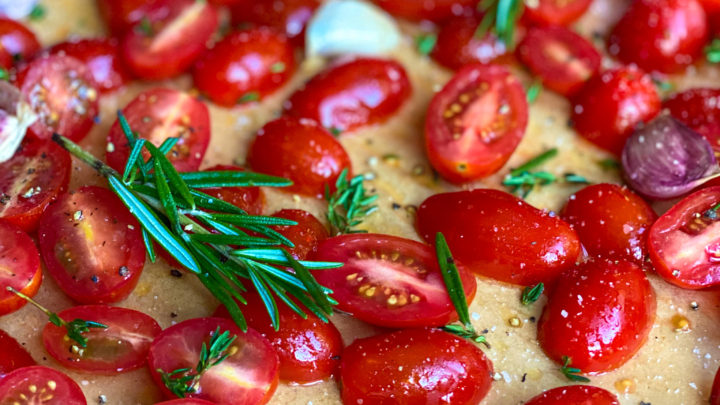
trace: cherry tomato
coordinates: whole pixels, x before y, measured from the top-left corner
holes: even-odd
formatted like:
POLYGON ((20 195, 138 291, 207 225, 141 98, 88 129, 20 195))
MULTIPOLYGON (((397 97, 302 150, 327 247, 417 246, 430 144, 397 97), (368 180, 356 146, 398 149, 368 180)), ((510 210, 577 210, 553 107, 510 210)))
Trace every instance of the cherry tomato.
POLYGON ((10 287, 30 297, 34 296, 38 291, 42 281, 42 273, 40 265, 40 256, 32 239, 19 228, 5 221, 0 220, 0 315, 4 315, 15 311, 25 305, 26 301, 6 289, 10 287))
POLYGON ((3 354, 0 358, 0 381, 7 374, 17 369, 24 367, 32 366, 36 364, 35 362, 28 352, 12 337, 2 330, 0 330, 0 348, 2 346, 3 354))
POLYGON ((69 182, 71 170, 71 160, 69 154, 51 141, 25 141, 10 160, 0 164, 0 218, 18 226, 28 233, 34 231, 37 227, 41 214, 52 201, 67 188, 69 182))
POLYGON ((700 55, 708 39, 708 30, 706 14, 697 0, 639 0, 631 3, 625 13, 612 30, 608 42, 608 52, 627 64, 634 63, 641 68, 649 71, 656 70, 661 72, 672 73, 680 71, 689 65, 700 55))
POLYGON ((165 386, 158 371, 170 372, 183 368, 194 368, 197 364, 203 342, 207 345, 213 333, 219 328, 221 333, 228 331, 236 338, 229 352, 233 353, 220 364, 208 369, 199 380, 196 392, 188 397, 208 400, 218 404, 249 405, 261 405, 266 403, 275 391, 278 381, 279 359, 269 341, 253 329, 243 333, 231 320, 216 318, 200 318, 185 321, 167 328, 158 335, 152 344, 148 358, 148 363, 153 379, 168 397, 173 397, 165 386))
POLYGON ((94 86, 94 80, 90 72, 83 63, 72 57, 59 55, 50 55, 33 60, 18 73, 18 84, 25 100, 38 116, 38 120, 31 126, 28 134, 39 139, 49 139, 55 131, 74 141, 79 141, 87 135, 98 113, 98 91, 94 86))
POLYGON ((589 7, 593 0, 540 0, 536 2, 526 2, 522 18, 532 24, 541 25, 559 25, 566 26, 572 23, 581 17, 589 7))
POLYGON ((476 7, 477 0, 373 0, 374 2, 394 16, 414 21, 427 20, 436 21, 440 21, 452 16, 461 14, 465 12, 465 8, 471 8, 476 7))
POLYGON ((0 17, 0 68, 10 69, 18 60, 28 60, 42 48, 33 32, 21 23, 10 18, 0 17))
POLYGON ((304 36, 306 25, 320 4, 320 0, 234 0, 235 4, 231 9, 233 23, 238 24, 250 22, 262 26, 267 26, 285 34, 292 43, 299 46, 304 45, 304 36))
POLYGON ((528 106, 524 89, 518 80, 504 66, 473 64, 460 69, 440 92, 436 93, 429 105, 425 123, 425 146, 431 165, 446 179, 454 183, 461 183, 485 177, 498 171, 510 157, 524 135, 528 120, 528 106))
MULTIPOLYGON (((398 328, 407 327, 442 326, 458 318, 447 292, 434 251, 430 246, 407 239, 387 235, 373 234, 351 234, 332 237, 320 243, 315 260, 345 263, 343 267, 329 271, 317 271, 313 273, 319 283, 334 291, 333 296, 339 303, 336 308, 349 313, 358 319, 375 325, 398 328)), ((477 287, 475 279, 459 261, 458 268, 468 302, 472 301, 477 287)))
POLYGON ((714 379, 714 380, 711 391, 710 401, 710 405, 720 405, 720 370, 718 370, 714 379))
MULTIPOLYGON (((198 170, 210 141, 210 123, 209 112, 205 104, 186 93, 166 88, 157 88, 140 94, 122 110, 133 132, 137 133, 140 137, 148 140, 156 146, 160 146, 167 138, 174 137, 180 138, 178 142, 169 153, 168 157, 178 171, 184 172, 198 170)), ((108 164, 115 169, 122 173, 126 162, 131 150, 118 121, 112 125, 107 138, 108 143, 114 146, 108 150, 106 157, 108 164)), ((149 153, 145 151, 145 158, 149 158, 149 153)))
MULTIPOLYGON (((306 319, 296 313, 289 307, 278 300, 279 321, 280 327, 278 331, 274 329, 266 309, 259 295, 253 291, 242 295, 248 302, 247 306, 240 306, 249 326, 257 331, 270 341, 279 358, 279 378, 287 382, 301 384, 307 384, 327 379, 333 375, 338 367, 343 346, 341 335, 335 326, 331 322, 326 323, 305 309, 304 311, 308 314, 306 319)), ((224 306, 220 306, 213 316, 230 319, 230 315, 224 306)))
POLYGON ((491 32, 480 38, 476 33, 480 22, 478 17, 471 15, 454 17, 448 20, 441 28, 437 35, 437 41, 431 55, 437 62, 446 67, 455 70, 472 63, 510 62, 511 57, 503 43, 491 32))
POLYGON ((492 383, 493 365, 478 347, 466 340, 436 329, 406 329, 396 332, 355 340, 343 353, 341 367, 341 393, 344 404, 390 404, 405 405, 442 403, 456 405, 477 405, 487 394, 492 383))
POLYGON ((87 403, 81 388, 69 377, 61 372, 45 366, 30 366, 18 369, 6 375, 0 382, 0 396, 2 404, 23 405, 44 404, 83 405, 87 403))
POLYGON ((538 324, 538 340, 542 348, 551 359, 560 364, 564 363, 563 356, 569 356, 572 367, 578 368, 584 373, 599 373, 613 370, 627 362, 643 345, 652 327, 655 316, 656 302, 654 292, 642 269, 632 262, 598 260, 587 262, 569 269, 559 276, 538 324))
POLYGON ((157 80, 173 77, 187 70, 206 48, 206 44, 211 38, 218 26, 218 14, 212 6, 203 1, 185 0, 168 1, 169 8, 169 14, 153 18, 149 15, 146 20, 136 23, 132 29, 128 30, 122 41, 121 50, 123 58, 132 72, 141 78, 157 80))
POLYGON ((647 253, 646 242, 650 227, 657 217, 654 211, 642 198, 625 187, 612 184, 596 184, 584 188, 571 196, 561 213, 561 217, 570 224, 577 233, 583 246, 591 256, 603 257, 608 259, 634 261, 639 264, 643 263, 647 253))
POLYGON ((82 348, 73 340, 68 339, 66 328, 47 323, 43 332, 43 343, 48 353, 64 367, 94 374, 113 375, 139 368, 145 365, 148 352, 153 340, 162 330, 156 321, 144 313, 129 309, 104 305, 77 306, 60 312, 57 316, 68 322, 77 319, 99 322, 108 328, 92 328, 82 335, 87 338, 87 347, 82 348))
POLYGON ((571 120, 579 134, 597 146, 616 154, 620 154, 627 138, 639 123, 648 122, 660 112, 660 100, 655 86, 650 77, 634 67, 623 67, 607 71, 590 79, 575 97, 572 111, 571 120))
POLYGON ((178 399, 160 402, 155 405, 216 405, 212 402, 208 401, 199 399, 189 398, 185 398, 183 399, 178 399))
POLYGON ((663 102, 663 107, 669 110, 670 114, 675 118, 679 120, 692 129, 701 134, 709 141, 717 155, 720 151, 720 89, 704 88, 695 88, 671 95, 668 99, 663 102))
POLYGON ((548 390, 526 402, 525 405, 621 405, 615 395, 604 389, 598 387, 585 385, 572 385, 559 387, 548 390))
POLYGON ((131 78, 120 58, 117 41, 115 39, 97 38, 90 38, 60 43, 50 48, 50 54, 63 54, 74 58, 86 65, 89 69, 93 79, 93 86, 101 92, 110 92, 124 85, 131 78))
POLYGON ((717 205, 720 201, 720 186, 713 186, 698 191, 686 197, 661 216, 650 229, 648 237, 648 247, 652 263, 657 273, 669 282, 683 288, 698 289, 717 286, 720 282, 720 239, 717 232, 720 227, 717 205))
POLYGON ((285 37, 267 28, 261 28, 231 33, 209 50, 197 61, 193 73, 195 85, 215 103, 228 107, 247 102, 249 98, 255 101, 277 90, 291 78, 295 68, 294 50, 285 37))
POLYGON ((169 13, 169 0, 96 0, 101 16, 112 33, 116 35, 122 34, 145 18, 149 21, 154 21, 165 16, 169 13))
POLYGON ((571 96, 578 92, 585 82, 598 73, 601 63, 602 57, 598 50, 587 40, 573 31, 563 27, 557 27, 531 28, 518 46, 517 53, 518 57, 528 68, 532 73, 540 77, 544 86, 565 96, 571 96))
POLYGON ((42 217, 38 231, 38 240, 43 260, 49 273, 67 295, 78 302, 88 304, 117 302, 127 297, 137 283, 145 262, 145 252, 140 225, 114 193, 107 189, 94 186, 85 186, 72 193, 64 194, 46 210, 42 217))
POLYGON ((321 222, 313 215, 307 211, 295 209, 283 209, 273 214, 273 216, 288 219, 299 223, 293 226, 277 226, 273 228, 290 240, 295 246, 288 250, 297 260, 305 260, 310 256, 316 253, 318 244, 329 237, 329 232, 321 222))
POLYGON ((248 152, 248 163, 253 170, 259 172, 287 178, 293 181, 293 185, 284 189, 290 191, 308 195, 322 197, 326 184, 333 188, 338 177, 345 168, 350 169, 350 159, 344 148, 332 135, 313 120, 290 117, 282 117, 268 123, 259 131, 248 152))
MULTIPOLYGON (((245 211, 250 215, 261 215, 265 204, 265 195, 260 187, 224 187, 222 188, 201 189, 200 191, 234 205, 239 208, 245 211)), ((244 171, 245 169, 236 166, 228 165, 216 165, 204 171, 244 171)))
POLYGON ((385 121, 401 107, 411 94, 411 85, 403 67, 394 61, 368 58, 360 58, 343 64, 332 67, 311 79, 304 88, 293 94, 286 106, 288 114, 298 117, 314 119, 326 128, 335 131, 351 131, 361 127, 380 123, 385 121))

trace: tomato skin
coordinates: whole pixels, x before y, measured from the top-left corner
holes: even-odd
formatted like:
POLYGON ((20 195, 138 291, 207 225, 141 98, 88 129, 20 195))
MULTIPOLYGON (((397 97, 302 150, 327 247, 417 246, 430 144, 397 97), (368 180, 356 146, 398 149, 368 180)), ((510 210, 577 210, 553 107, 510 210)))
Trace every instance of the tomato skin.
POLYGON ((111 303, 120 301, 127 297, 136 285, 145 263, 145 250, 142 238, 140 225, 114 193, 107 189, 94 186, 85 186, 72 193, 67 193, 63 195, 44 212, 38 231, 38 242, 43 260, 49 273, 67 295, 74 300, 84 304, 111 303))
POLYGON ((69 377, 61 372, 45 366, 31 366, 18 369, 6 375, 0 382, 0 396, 4 403, 11 404, 19 403, 32 404, 47 403, 48 390, 52 392, 52 404, 75 405, 86 405, 87 403, 83 393, 79 386, 69 377), (53 387, 49 386, 49 381, 55 382, 53 387), (31 385, 36 386, 36 390, 32 390, 31 385))
POLYGON ((312 78, 304 87, 293 94, 286 105, 287 114, 301 118, 310 118, 320 123, 323 127, 343 132, 355 130, 365 126, 382 123, 395 114, 409 97, 412 91, 410 83, 404 68, 395 61, 369 58, 359 58, 352 61, 331 67, 312 78))
POLYGON ((561 212, 561 216, 577 232, 581 242, 589 255, 608 259, 633 261, 642 266, 647 253, 647 235, 652 224, 657 218, 657 214, 653 210, 642 198, 628 189, 614 184, 596 184, 584 188, 571 196, 561 212))
POLYGON ((544 26, 549 25, 566 26, 572 23, 581 17, 587 10, 592 2, 592 0, 572 0, 568 1, 548 0, 539 0, 536 7, 531 7, 526 4, 522 17, 522 19, 531 23, 531 24, 544 26))
POLYGON ((452 17, 442 26, 437 35, 437 41, 431 55, 435 61, 450 69, 456 70, 466 65, 474 63, 499 63, 508 62, 512 59, 503 42, 498 40, 492 32, 479 39, 476 33, 480 20, 476 15, 452 17))
POLYGON ((26 305, 26 301, 5 288, 11 287, 30 297, 34 296, 39 289, 42 281, 42 272, 40 264, 40 255, 32 239, 18 227, 0 219, 0 316, 11 313, 26 305))
POLYGON ((438 403, 464 405, 478 404, 487 394, 492 384, 493 365, 478 347, 466 340, 436 329, 406 329, 394 332, 356 340, 344 350, 341 366, 341 393, 344 404, 395 404, 402 405, 438 403))
POLYGON ((21 23, 10 18, 0 17, 0 68, 11 69, 17 60, 29 60, 42 48, 34 33, 21 23))
POLYGON ((720 370, 718 370, 714 379, 711 391, 710 401, 710 405, 720 405, 720 370))
POLYGON ((0 329, 0 345, 3 349, 3 354, 0 358, 0 381, 7 374, 17 369, 35 365, 36 363, 27 351, 26 349, 11 336, 4 331, 0 329))
POLYGON ((533 285, 539 282, 549 283, 564 270, 574 265, 581 252, 580 242, 576 233, 569 225, 556 216, 535 208, 516 197, 498 190, 477 189, 475 190, 436 194, 425 200, 420 206, 417 213, 417 228, 420 235, 428 242, 434 241, 436 232, 443 233, 455 258, 479 275, 518 285, 533 285), (524 270, 518 274, 518 269, 524 270))
POLYGON ((463 68, 435 95, 430 103, 425 123, 425 141, 426 151, 431 164, 446 180, 458 184, 485 177, 496 172, 506 163, 524 135, 528 120, 528 107, 525 91, 521 84, 504 66, 472 64, 463 68), (499 113, 505 106, 508 112, 499 113), (460 112, 454 109, 459 106, 460 112))
POLYGON ((292 117, 282 117, 266 124, 257 134, 249 149, 247 162, 254 171, 287 178, 294 182, 283 190, 321 198, 327 184, 333 189, 338 177, 345 168, 350 169, 351 165, 350 158, 342 145, 326 130, 310 119, 300 119, 292 117))
POLYGON ((103 93, 111 92, 123 86, 126 82, 130 80, 130 75, 127 71, 120 58, 117 40, 104 38, 88 38, 73 41, 69 41, 54 45, 49 49, 50 54, 63 54, 74 58, 85 64, 89 69, 93 79, 94 87, 103 93))
POLYGON ((41 215, 50 203, 56 199, 60 193, 66 190, 69 183, 71 170, 71 159, 69 154, 53 142, 49 141, 32 141, 26 140, 16 152, 10 160, 0 164, 0 218, 17 226, 26 232, 36 231, 41 215))
POLYGON ((631 3, 628 9, 613 29, 608 40, 608 52, 626 64, 635 63, 642 69, 650 71, 655 70, 667 73, 680 72, 702 54, 702 50, 708 40, 708 27, 705 12, 697 0, 639 0, 631 3))
POLYGON ((322 223, 313 215, 307 211, 295 209, 282 209, 271 216, 294 220, 299 224, 292 226, 275 226, 274 229, 294 243, 295 247, 288 248, 288 252, 292 254, 297 260, 305 260, 316 253, 319 243, 326 239, 330 236, 328 231, 322 223))
POLYGON ((525 405, 621 405, 615 395, 604 389, 598 387, 586 385, 573 385, 559 387, 548 390, 526 402, 525 405))
POLYGON ((668 109, 671 115, 682 122, 690 128, 701 134, 708 140, 715 151, 720 153, 720 89, 706 88, 694 88, 682 92, 673 94, 663 102, 663 108, 668 109))
POLYGON ((441 21, 454 15, 458 15, 464 12, 466 8, 472 8, 476 6, 476 1, 470 0, 372 0, 378 5, 394 16, 414 21, 426 20, 435 21, 441 21))
POLYGON ((168 0, 96 0, 97 5, 101 16, 107 25, 110 31, 115 35, 120 35, 141 21, 144 17, 153 21, 169 13, 168 0))
POLYGON ((656 304, 655 294, 642 269, 632 262, 598 260, 584 263, 563 272, 556 282, 538 324, 538 340, 545 353, 556 363, 563 364, 563 356, 571 357, 571 365, 585 373, 601 373, 618 368, 630 359, 643 345, 652 327, 655 316, 656 304))
POLYGON ((261 98, 275 91, 287 82, 295 71, 295 62, 294 51, 285 37, 265 27, 231 33, 204 54, 196 63, 193 72, 194 81, 199 90, 217 104, 228 107, 237 105, 246 94, 256 94, 261 98))
POLYGON ((573 100, 573 106, 571 120, 579 134, 597 146, 618 155, 622 152, 626 139, 632 132, 637 124, 649 121, 659 113, 661 104, 656 88, 650 77, 643 72, 633 67, 623 67, 607 71, 590 79, 573 100))
POLYGON ((270 27, 285 34, 288 39, 295 45, 300 46, 304 45, 304 37, 306 25, 315 11, 320 5, 320 1, 316 0, 234 0, 235 4, 231 9, 233 24, 239 24, 245 22, 250 22, 262 26, 270 27))
MULTIPOLYGON (((338 302, 337 308, 350 314, 356 318, 374 325, 393 328, 406 328, 445 325, 457 319, 457 314, 448 296, 434 250, 430 246, 411 240, 382 234, 349 234, 334 237, 321 242, 313 259, 321 261, 343 262, 345 266, 331 271, 314 271, 313 274, 320 284, 334 291, 333 295, 338 302)), ((477 286, 476 280, 463 264, 457 261, 458 269, 468 302, 472 302, 477 286)))

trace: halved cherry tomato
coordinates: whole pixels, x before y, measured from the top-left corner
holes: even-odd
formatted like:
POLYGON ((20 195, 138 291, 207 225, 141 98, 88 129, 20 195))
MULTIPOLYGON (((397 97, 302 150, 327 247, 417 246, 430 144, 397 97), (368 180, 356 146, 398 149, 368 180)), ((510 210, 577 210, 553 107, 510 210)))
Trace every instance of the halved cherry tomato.
POLYGON ((473 63, 509 62, 512 58, 511 54, 507 53, 507 49, 504 43, 497 38, 494 33, 490 32, 482 37, 477 36, 477 31, 481 18, 471 15, 454 17, 450 19, 442 26, 437 35, 437 41, 430 56, 440 64, 451 69, 456 70, 466 65, 473 63))
POLYGON ((314 77, 300 90, 291 96, 286 106, 288 114, 296 117, 314 119, 326 128, 335 131, 351 131, 367 125, 377 124, 385 121, 401 107, 411 94, 411 84, 403 67, 395 61, 366 58, 360 58, 343 64, 332 67, 314 77))
POLYGON ((25 305, 26 301, 6 289, 11 287, 32 298, 38 291, 42 281, 42 273, 40 265, 40 256, 32 239, 19 228, 5 221, 0 220, 0 315, 4 315, 15 311, 25 305))
POLYGON ((36 229, 41 215, 48 205, 58 197, 68 186, 71 172, 71 160, 69 154, 51 141, 25 141, 10 160, 0 164, 0 218, 18 226, 28 233, 36 229))
POLYGON ((708 40, 708 29, 705 12, 697 0, 640 0, 630 3, 628 9, 612 30, 608 42, 608 52, 627 64, 633 63, 648 71, 655 70, 668 73, 680 72, 702 54, 703 48, 708 40))
POLYGON ((56 132, 75 141, 83 139, 89 131, 98 113, 98 91, 94 86, 94 80, 90 72, 83 63, 72 57, 59 55, 50 55, 33 60, 18 73, 18 84, 25 100, 39 117, 37 121, 30 127, 29 134, 39 139, 48 139, 56 132))
POLYGON ((715 376, 711 391, 710 401, 710 405, 720 405, 720 369, 719 369, 715 376))
POLYGON ((502 191, 487 189, 436 194, 423 201, 417 212, 417 227, 420 234, 426 241, 434 241, 437 232, 443 233, 454 256, 471 270, 481 275, 505 282, 522 285, 531 285, 541 282, 549 283, 561 272, 574 265, 581 252, 578 236, 569 225, 556 216, 534 208, 518 198, 502 191))
POLYGON ((93 79, 93 85, 101 92, 110 92, 124 85, 130 78, 129 74, 126 69, 120 58, 117 40, 113 39, 99 38, 88 38, 79 40, 64 42, 53 46, 49 49, 51 54, 62 54, 73 57, 86 65, 89 69, 93 79))
POLYGON ((238 24, 250 22, 262 26, 267 26, 285 34, 293 44, 302 46, 304 42, 305 27, 315 11, 320 5, 320 0, 234 0, 235 4, 231 9, 233 23, 238 24))
POLYGON ((199 380, 196 392, 188 397, 208 400, 220 404, 251 405, 261 405, 266 403, 275 391, 278 381, 278 357, 269 341, 252 328, 243 333, 231 320, 219 318, 199 318, 185 321, 167 328, 156 337, 149 352, 148 363, 154 381, 168 397, 173 397, 162 381, 159 370, 169 372, 183 368, 194 368, 197 364, 203 342, 207 345, 213 333, 219 328, 220 333, 227 331, 236 338, 229 351, 230 355, 221 363, 208 369, 199 380))
POLYGON ((593 0, 540 0, 536 2, 526 2, 522 18, 533 24, 542 25, 559 25, 566 26, 580 18, 586 12, 593 0))
POLYGON ((542 348, 551 359, 560 364, 564 364, 563 355, 570 358, 571 366, 579 369, 584 373, 599 373, 613 370, 627 362, 643 345, 652 327, 655 317, 656 301, 654 292, 642 269, 630 261, 590 261, 567 270, 560 275, 549 297, 538 324, 538 340, 542 348))
POLYGON ((304 260, 317 252, 318 244, 329 237, 329 232, 321 222, 313 215, 307 211, 295 209, 283 209, 273 214, 273 216, 288 219, 299 223, 293 226, 277 226, 273 228, 296 245, 288 250, 297 260, 304 260))
POLYGON ((216 103, 227 107, 246 102, 244 99, 252 95, 252 101, 257 100, 275 91, 289 80, 295 70, 294 51, 285 37, 268 28, 263 27, 249 30, 231 33, 204 54, 197 62, 193 71, 194 82, 200 91, 216 103))
MULTIPOLYGON (((261 215, 265 204, 265 195, 260 187, 224 187, 222 188, 201 189, 200 191, 234 205, 239 208, 245 211, 250 215, 261 215)), ((244 171, 245 169, 236 166, 228 165, 215 165, 205 171, 244 171)))
MULTIPOLYGON (((317 271, 313 273, 319 283, 333 290, 333 296, 339 303, 336 308, 349 313, 358 319, 375 325, 398 328, 407 327, 442 326, 458 318, 449 297, 438 264, 438 260, 432 247, 415 241, 388 235, 372 234, 352 234, 333 237, 321 242, 314 260, 345 263, 343 267, 329 271, 317 271)), ((466 269, 462 263, 456 262, 468 302, 472 301, 477 287, 476 280, 466 269)))
POLYGON ((109 29, 115 35, 120 35, 138 23, 145 17, 150 21, 154 21, 165 16, 169 13, 169 0, 96 0, 102 19, 103 18, 109 29))
POLYGON ((344 404, 385 404, 408 405, 442 403, 456 405, 477 405, 487 394, 491 387, 493 370, 492 364, 478 347, 466 340, 436 329, 406 329, 396 332, 355 340, 343 353, 341 367, 341 393, 344 404))
POLYGON ((720 226, 720 213, 717 208, 720 203, 720 185, 703 189, 691 194, 676 204, 656 221, 650 229, 648 237, 648 247, 652 263, 657 273, 667 281, 682 288, 699 289, 717 286, 720 282, 720 237, 718 233, 720 226))
POLYGON ((638 124, 649 121, 660 112, 660 100, 655 86, 650 77, 635 67, 622 67, 607 71, 590 79, 574 98, 571 120, 579 134, 597 146, 616 154, 620 154, 627 138, 638 124))
POLYGON ((28 60, 42 48, 33 32, 21 23, 10 18, 0 17, 0 68, 10 69, 18 60, 28 60))
POLYGON ((668 99, 663 102, 663 107, 668 109, 671 115, 682 122, 689 127, 702 135, 708 140, 717 154, 720 153, 720 89, 704 88, 695 88, 671 95, 668 99))
MULTIPOLYGON (((167 156, 178 171, 184 172, 198 170, 210 141, 210 123, 209 112, 205 104, 186 93, 167 88, 158 88, 141 93, 124 108, 123 112, 132 130, 140 137, 150 141, 156 146, 160 146, 167 138, 178 136, 179 140, 167 156)), ((131 150, 127 140, 117 120, 110 129, 107 140, 112 147, 107 150, 106 160, 110 166, 122 173, 126 162, 131 150)), ((144 150, 145 158, 149 157, 148 153, 144 150)))
POLYGON ((561 216, 577 233, 583 246, 589 255, 608 259, 633 261, 642 265, 647 254, 646 242, 650 227, 657 217, 656 213, 642 198, 625 187, 612 184, 596 184, 584 188, 571 196, 562 211, 561 216))
POLYGON ((77 319, 99 322, 108 328, 92 328, 82 335, 87 338, 87 347, 81 347, 73 340, 68 339, 66 329, 47 322, 43 332, 43 343, 48 353, 64 367, 94 374, 113 375, 143 367, 146 362, 148 352, 153 339, 161 332, 161 328, 153 318, 143 313, 131 309, 101 305, 90 305, 70 308, 58 313, 59 317, 68 322, 77 319))
POLYGON ((283 189, 307 195, 322 197, 326 184, 333 188, 338 177, 344 169, 350 168, 350 158, 342 145, 326 130, 311 119, 300 119, 286 116, 267 123, 257 134, 249 149, 247 162, 254 171, 287 178, 293 181, 293 185, 283 189))
POLYGON ((0 356, 0 381, 7 374, 17 369, 24 367, 32 366, 36 364, 34 360, 23 346, 18 343, 15 339, 4 331, 0 329, 0 347, 2 347, 2 356, 0 356))
POLYGON ((0 380, 0 404, 7 405, 61 404, 66 405, 87 405, 86 399, 80 387, 69 377, 61 372, 45 366, 31 366, 17 369, 0 380))
POLYGON ((598 50, 588 40, 569 29, 558 26, 553 27, 531 28, 518 46, 517 53, 518 57, 528 68, 531 72, 540 77, 544 86, 565 96, 570 96, 578 92, 585 82, 598 73, 601 63, 602 57, 598 50))
POLYGON ((121 47, 123 57, 127 65, 133 73, 142 78, 155 80, 169 78, 180 74, 187 70, 206 48, 208 42, 218 26, 218 16, 214 7, 204 1, 184 0, 168 1, 169 10, 167 14, 159 16, 148 16, 147 19, 136 24, 128 31, 123 39, 121 47))
POLYGON ((183 399, 178 399, 160 402, 155 405, 215 405, 215 403, 208 401, 200 399, 190 398, 185 398, 183 399))
POLYGON ((466 9, 476 7, 477 0, 372 0, 377 4, 393 15, 397 17, 403 18, 414 21, 426 20, 437 21, 441 21, 454 15, 458 15, 464 13, 466 9))
MULTIPOLYGON (((247 306, 240 305, 249 326, 267 338, 276 351, 279 358, 279 378, 283 381, 300 384, 308 384, 329 378, 337 371, 343 346, 341 335, 335 326, 331 322, 325 323, 316 316, 306 310, 307 315, 306 319, 296 313, 289 307, 278 300, 279 322, 280 328, 276 331, 272 325, 271 320, 259 295, 255 292, 249 292, 242 295, 248 302, 247 306)), ((220 306, 212 316, 230 319, 229 313, 224 306, 220 306)))
POLYGON ((525 405, 621 405, 615 395, 604 389, 598 387, 586 385, 572 385, 559 387, 548 390, 526 402, 525 405))
POLYGON ((504 66, 473 64, 463 68, 434 96, 428 108, 425 125, 425 146, 431 165, 446 179, 454 183, 461 183, 481 178, 496 172, 504 165, 518 145, 525 132, 528 120, 528 107, 525 91, 521 84, 504 66))
POLYGON ((107 189, 94 186, 87 186, 62 196, 46 210, 42 217, 38 231, 38 240, 43 260, 49 273, 67 295, 78 302, 88 304, 117 302, 127 297, 136 285, 145 263, 145 250, 142 238, 140 225, 114 193, 107 189))

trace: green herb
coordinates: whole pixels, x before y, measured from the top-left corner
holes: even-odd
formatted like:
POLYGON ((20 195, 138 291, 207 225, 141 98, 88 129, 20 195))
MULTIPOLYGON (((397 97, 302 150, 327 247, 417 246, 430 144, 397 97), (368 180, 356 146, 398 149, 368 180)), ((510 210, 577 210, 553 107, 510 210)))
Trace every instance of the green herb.
POLYGON ((8 70, 4 69, 5 68, 0 67, 0 80, 4 80, 9 81, 10 77, 8 70))
MULTIPOLYGON (((525 199, 536 186, 542 186, 557 182, 559 177, 547 171, 532 171, 557 155, 558 151, 555 147, 542 153, 510 172, 503 181, 503 185, 509 188, 512 193, 525 199)), ((562 180, 566 183, 585 184, 591 184, 588 180, 581 176, 571 173, 567 173, 562 176, 562 180)))
POLYGON ((527 100, 530 104, 534 103, 537 99, 543 88, 542 82, 536 80, 532 82, 532 84, 528 87, 527 92, 527 100))
POLYGON ((437 40, 437 35, 433 33, 423 34, 418 35, 415 39, 416 48, 421 55, 429 55, 435 47, 437 40))
POLYGON ((585 177, 581 176, 571 173, 565 173, 563 176, 565 182, 569 183, 582 184, 590 184, 590 183, 585 177))
POLYGON ((286 70, 286 66, 285 63, 281 62, 276 62, 270 66, 270 71, 273 73, 281 73, 285 71, 286 70))
POLYGON ((611 158, 607 158, 600 161, 597 163, 604 169, 619 169, 620 167, 620 163, 616 160, 611 158))
POLYGON ((518 20, 522 13, 523 9, 523 0, 481 0, 478 4, 478 10, 483 13, 483 17, 476 31, 476 36, 483 37, 492 30, 508 49, 514 48, 514 40, 515 30, 518 20))
POLYGON ((46 14, 46 10, 44 6, 41 4, 36 4, 32 9, 29 15, 28 16, 30 20, 39 20, 43 18, 46 14))
POLYGON ((566 356, 562 356, 563 364, 561 371, 564 376, 569 380, 575 382, 581 382, 585 383, 590 382, 590 379, 581 375, 577 375, 582 371, 579 369, 570 367, 572 362, 570 357, 566 356))
POLYGON ((674 89, 674 85, 670 82, 666 80, 662 80, 661 78, 654 76, 653 75, 652 80, 653 82, 656 86, 659 91, 664 92, 668 92, 673 90, 674 89))
POLYGON ((238 99, 237 104, 244 104, 257 101, 261 98, 258 92, 249 92, 247 93, 246 93, 238 99))
POLYGON ((187 368, 177 369, 171 372, 166 372, 161 369, 156 370, 160 375, 163 382, 170 391, 178 397, 183 398, 190 394, 196 393, 200 379, 205 372, 212 367, 217 365, 225 360, 230 354, 231 346, 238 336, 230 334, 229 330, 221 333, 219 326, 212 335, 208 345, 203 341, 200 353, 200 357, 195 368, 187 368))
POLYGON ((342 130, 336 127, 332 127, 327 130, 334 136, 337 137, 342 134, 342 130))
POLYGON ((541 282, 534 286, 528 286, 524 288, 521 297, 521 303, 526 306, 530 305, 537 301, 541 296, 544 290, 544 283, 541 282))
POLYGON ((79 318, 68 322, 59 317, 57 314, 44 307, 28 296, 18 291, 12 287, 8 286, 6 290, 15 294, 33 305, 45 313, 48 317, 51 323, 59 327, 64 327, 66 330, 67 337, 75 341, 83 348, 87 347, 87 338, 82 334, 89 332, 91 328, 108 328, 108 326, 97 322, 84 320, 79 318))
POLYGON ((705 47, 705 52, 707 60, 712 63, 720 63, 720 38, 715 38, 709 45, 705 47))
POLYGON ((154 35, 154 31, 152 23, 149 18, 145 17, 143 17, 137 25, 136 28, 141 34, 147 37, 151 37, 154 35))
POLYGON ((485 345, 488 348, 492 348, 491 347, 485 336, 477 333, 474 329, 468 330, 463 325, 455 324, 450 324, 444 326, 440 328, 444 331, 455 335, 468 340, 485 345))
POLYGON ((344 169, 339 176, 336 182, 336 191, 331 194, 329 186, 326 183, 325 198, 328 202, 328 208, 327 217, 332 228, 334 234, 357 233, 363 233, 367 231, 352 229, 362 223, 366 217, 377 210, 377 205, 374 204, 378 197, 377 195, 367 195, 364 186, 364 175, 358 175, 349 180, 347 179, 348 169, 344 169))

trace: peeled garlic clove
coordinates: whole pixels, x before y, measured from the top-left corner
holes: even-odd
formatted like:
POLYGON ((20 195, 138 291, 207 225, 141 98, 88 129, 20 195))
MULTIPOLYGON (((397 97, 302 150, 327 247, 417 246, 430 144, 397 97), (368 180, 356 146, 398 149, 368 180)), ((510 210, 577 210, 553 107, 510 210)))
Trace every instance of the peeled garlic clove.
POLYGON ((4 15, 12 19, 20 19, 28 16, 38 2, 38 0, 0 0, 0 14, 4 15))
POLYGON ((0 81, 0 163, 9 160, 13 155, 23 139, 29 127, 37 120, 37 116, 28 104, 21 99, 19 90, 14 86, 5 81, 0 81))

